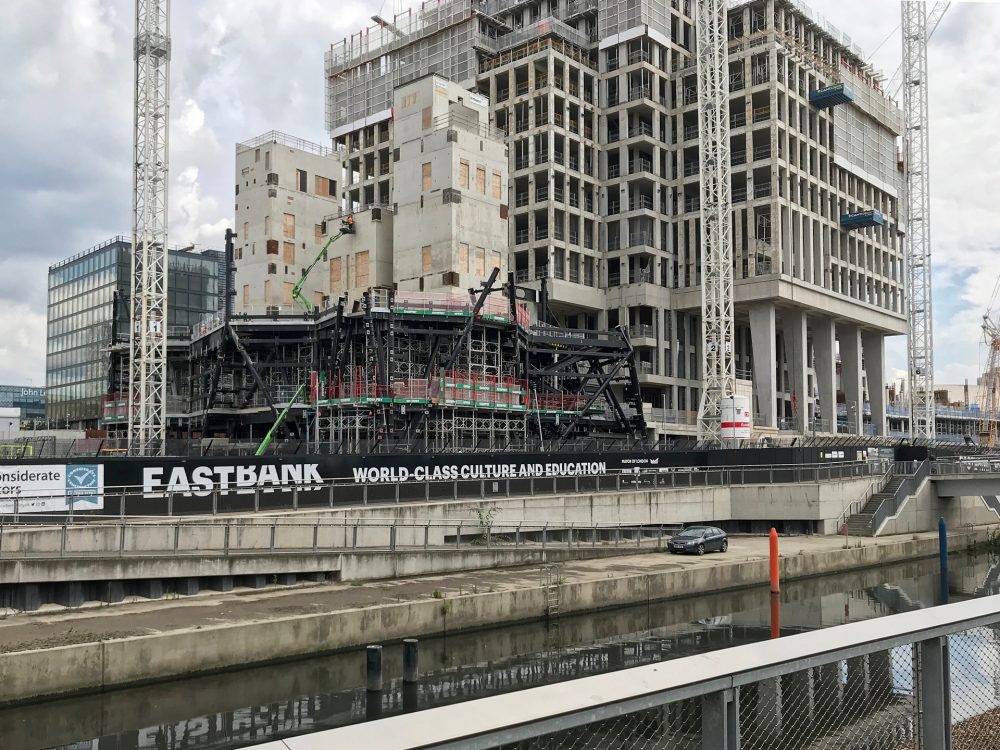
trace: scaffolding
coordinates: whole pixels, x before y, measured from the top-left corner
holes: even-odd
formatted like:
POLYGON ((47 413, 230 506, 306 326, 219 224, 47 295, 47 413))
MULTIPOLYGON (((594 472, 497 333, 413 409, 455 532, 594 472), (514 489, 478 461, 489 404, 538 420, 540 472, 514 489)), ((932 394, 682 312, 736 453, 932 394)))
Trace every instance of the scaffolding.
POLYGON ((333 136, 353 125, 368 124, 363 120, 382 114, 388 118, 394 88, 430 73, 436 73, 460 84, 474 81, 477 69, 477 45, 482 48, 483 37, 475 11, 480 4, 475 0, 427 0, 418 7, 393 16, 392 20, 370 26, 332 45, 325 55, 326 91, 326 128, 333 136))
MULTIPOLYGON (((318 451, 331 453, 509 451, 558 446, 581 436, 629 440, 645 434, 631 345, 624 331, 582 331, 539 324, 525 306, 494 292, 491 279, 486 291, 474 295, 454 290, 397 293, 373 289, 349 308, 344 299, 334 308, 311 315, 238 316, 219 327, 195 331, 193 336, 172 340, 168 352, 169 379, 179 390, 170 396, 168 431, 171 438, 259 440, 292 401, 278 437, 305 439, 318 451), (312 386, 295 398, 303 383, 312 386)), ((109 391, 105 401, 105 426, 112 430, 120 420, 126 393, 113 383, 127 384, 128 345, 122 344, 109 349, 109 391)))

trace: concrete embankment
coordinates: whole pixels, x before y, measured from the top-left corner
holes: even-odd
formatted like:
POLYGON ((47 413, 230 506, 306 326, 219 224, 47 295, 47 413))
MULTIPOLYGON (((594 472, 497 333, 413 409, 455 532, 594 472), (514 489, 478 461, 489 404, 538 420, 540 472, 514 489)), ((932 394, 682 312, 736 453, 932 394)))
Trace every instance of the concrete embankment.
MULTIPOLYGON (((544 616, 547 595, 536 568, 449 575, 369 588, 366 601, 351 586, 317 587, 311 597, 323 611, 303 611, 271 599, 265 612, 236 597, 218 601, 208 617, 189 604, 150 603, 141 618, 126 608, 100 615, 99 627, 85 621, 94 614, 64 615, 51 630, 76 631, 91 640, 48 648, 37 648, 40 625, 31 618, 10 618, 0 628, 0 702, 9 703, 74 692, 92 691, 293 658, 370 643, 534 619, 544 616), (179 618, 170 608, 190 616, 179 618)), ((760 585, 767 583, 766 539, 734 538, 729 554, 695 558, 649 555, 565 563, 559 578, 560 609, 563 614, 760 585)), ((937 555, 936 535, 925 534, 899 539, 860 540, 861 546, 844 549, 842 538, 816 537, 791 538, 783 542, 782 574, 786 581, 937 555)), ((987 539, 986 527, 952 535, 950 543, 956 549, 987 539)))

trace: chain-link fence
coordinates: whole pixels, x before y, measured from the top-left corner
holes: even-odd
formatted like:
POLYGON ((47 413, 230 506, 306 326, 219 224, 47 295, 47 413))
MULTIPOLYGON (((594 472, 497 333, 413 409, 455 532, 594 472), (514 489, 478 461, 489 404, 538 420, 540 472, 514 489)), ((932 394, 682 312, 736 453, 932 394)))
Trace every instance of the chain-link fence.
POLYGON ((1000 749, 1000 600, 988 597, 783 638, 518 692, 363 725, 273 742, 273 750, 312 750, 329 747, 383 747, 375 738, 406 737, 395 748, 500 748, 504 750, 941 750, 1000 749))

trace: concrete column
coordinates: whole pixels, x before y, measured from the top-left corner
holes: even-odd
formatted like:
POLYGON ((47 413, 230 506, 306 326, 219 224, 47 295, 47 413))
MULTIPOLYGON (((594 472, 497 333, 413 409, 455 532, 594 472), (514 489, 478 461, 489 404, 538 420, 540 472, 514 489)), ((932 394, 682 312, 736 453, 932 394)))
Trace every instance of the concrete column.
POLYGON ((815 366, 819 403, 818 415, 823 426, 822 431, 836 432, 836 373, 835 369, 836 331, 834 320, 826 318, 811 319, 813 344, 815 352, 815 366))
POLYGON ((806 316, 804 311, 796 309, 783 312, 783 332, 788 350, 788 368, 791 380, 790 389, 794 398, 793 402, 794 410, 793 416, 796 432, 805 433, 807 426, 807 415, 808 395, 806 391, 807 379, 807 333, 806 316))
POLYGON ((884 336, 880 332, 870 331, 863 331, 862 336, 865 370, 866 371, 872 422, 876 435, 884 435, 886 431, 885 406, 884 340, 884 336))
POLYGON ((860 330, 854 325, 844 324, 838 326, 838 334, 841 364, 841 381, 847 409, 848 433, 861 434, 862 413, 861 354, 860 330))
POLYGON ((773 303, 761 303, 750 307, 749 311, 753 353, 753 382, 757 400, 757 410, 762 421, 762 426, 777 427, 775 384, 776 353, 775 340, 775 309, 773 303))

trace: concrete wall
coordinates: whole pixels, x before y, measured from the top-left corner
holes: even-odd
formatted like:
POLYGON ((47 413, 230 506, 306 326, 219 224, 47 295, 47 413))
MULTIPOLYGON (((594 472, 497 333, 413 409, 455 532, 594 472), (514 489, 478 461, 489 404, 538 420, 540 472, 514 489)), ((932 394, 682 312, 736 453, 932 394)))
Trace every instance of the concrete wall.
MULTIPOLYGON (((338 212, 342 168, 337 154, 327 154, 321 146, 298 141, 282 134, 275 135, 286 142, 267 141, 252 149, 237 145, 235 164, 236 198, 236 268, 234 310, 263 315, 268 305, 280 306, 288 314, 295 307, 284 298, 285 284, 294 285, 301 277, 302 269, 309 265, 322 247, 327 237, 317 239, 315 228, 325 217, 338 212), (316 176, 334 181, 332 195, 321 195, 316 192, 316 176), (287 213, 295 217, 294 237, 285 236, 282 217, 287 213), (306 191, 298 190, 297 170, 306 171, 306 191), (267 254, 267 240, 277 240, 278 254, 267 254), (292 243, 293 257, 290 263, 286 261, 285 242, 292 243), (268 185, 268 174, 277 174, 278 185, 268 185), (275 273, 268 274, 268 264, 275 264, 275 273), (265 299, 265 280, 268 287, 268 295, 265 299)), ((305 296, 318 306, 323 296, 329 296, 329 277, 316 268, 304 290, 305 296)))
POLYGON ((933 530, 937 528, 938 519, 943 517, 950 529, 954 529, 995 524, 1000 521, 1000 517, 985 505, 981 496, 939 496, 938 491, 938 481, 929 479, 924 481, 915 496, 911 496, 896 515, 887 520, 879 533, 880 536, 933 530))

